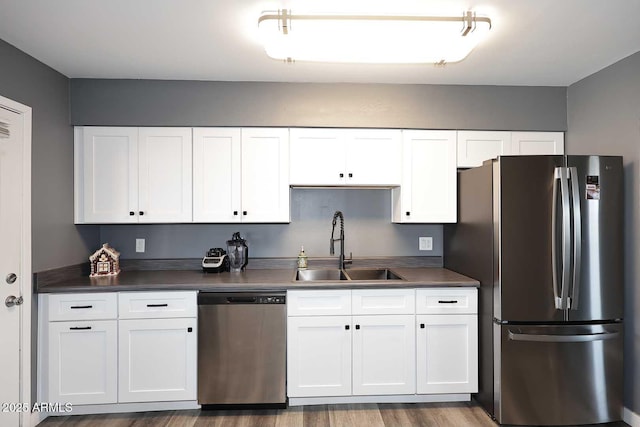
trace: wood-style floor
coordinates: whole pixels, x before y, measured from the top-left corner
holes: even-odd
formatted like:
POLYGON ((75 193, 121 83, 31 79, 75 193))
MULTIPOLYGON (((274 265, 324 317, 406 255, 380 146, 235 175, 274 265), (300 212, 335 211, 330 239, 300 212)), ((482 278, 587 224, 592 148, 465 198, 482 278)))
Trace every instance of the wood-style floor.
MULTIPOLYGON (((496 427, 496 425, 482 409, 473 403, 430 403, 426 404, 369 404, 323 405, 300 407, 292 407, 285 410, 202 411, 196 410, 78 416, 50 417, 38 426, 47 427, 325 427, 417 427, 421 426, 438 427, 496 427)), ((617 427, 628 426, 623 423, 606 425, 609 427, 617 427)))

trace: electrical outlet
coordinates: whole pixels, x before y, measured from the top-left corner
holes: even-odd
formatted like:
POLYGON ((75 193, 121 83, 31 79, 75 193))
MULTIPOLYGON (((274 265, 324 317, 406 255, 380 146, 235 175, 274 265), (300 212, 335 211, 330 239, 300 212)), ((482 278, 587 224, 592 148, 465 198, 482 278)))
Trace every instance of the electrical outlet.
POLYGON ((433 238, 431 237, 419 237, 419 250, 424 251, 429 251, 433 250, 433 238))
POLYGON ((145 251, 145 239, 137 238, 136 241, 136 252, 140 253, 144 253, 145 251))

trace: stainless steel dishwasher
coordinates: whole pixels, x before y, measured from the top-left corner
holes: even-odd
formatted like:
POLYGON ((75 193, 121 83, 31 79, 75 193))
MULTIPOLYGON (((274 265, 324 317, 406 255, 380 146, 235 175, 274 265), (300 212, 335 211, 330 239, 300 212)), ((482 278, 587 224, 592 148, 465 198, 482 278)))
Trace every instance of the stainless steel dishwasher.
POLYGON ((198 296, 198 402, 205 409, 214 409, 224 407, 262 407, 279 408, 286 407, 286 297, 284 292, 228 293, 200 292, 198 296))

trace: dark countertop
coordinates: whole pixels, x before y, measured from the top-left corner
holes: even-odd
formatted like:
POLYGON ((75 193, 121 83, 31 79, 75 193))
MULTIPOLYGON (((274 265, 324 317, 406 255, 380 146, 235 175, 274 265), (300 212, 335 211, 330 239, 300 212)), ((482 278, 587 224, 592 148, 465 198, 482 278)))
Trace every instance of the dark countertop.
POLYGON ((478 281, 446 269, 438 267, 425 267, 421 268, 394 268, 392 270, 407 280, 365 281, 326 281, 294 282, 295 269, 249 269, 241 273, 204 273, 199 270, 124 271, 114 277, 98 277, 92 278, 87 276, 77 277, 38 287, 36 293, 102 292, 135 291, 192 290, 223 292, 252 291, 279 291, 291 289, 323 289, 336 288, 353 289, 357 288, 424 287, 444 286, 465 287, 479 287, 478 281))

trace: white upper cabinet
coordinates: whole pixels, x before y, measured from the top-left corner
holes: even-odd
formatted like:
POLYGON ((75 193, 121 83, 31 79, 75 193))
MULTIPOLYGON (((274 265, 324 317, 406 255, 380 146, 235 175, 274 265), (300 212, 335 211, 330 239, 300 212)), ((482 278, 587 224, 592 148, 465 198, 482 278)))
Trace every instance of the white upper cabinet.
POLYGON ((241 128, 194 128, 193 135, 193 199, 194 207, 193 218, 194 222, 240 222, 241 188, 241 128))
POLYGON ((400 184, 401 178, 401 130, 331 129, 309 128, 305 129, 291 129, 290 166, 290 185, 329 186, 396 186, 400 184))
POLYGON ((517 155, 548 155, 555 154, 560 155, 564 154, 564 132, 513 132, 511 137, 512 141, 512 154, 517 155))
POLYGON ((496 158, 500 155, 507 155, 512 154, 512 137, 511 132, 503 131, 458 131, 457 136, 457 146, 458 150, 457 161, 457 166, 463 168, 481 166, 485 160, 496 158))
POLYGON ((458 153, 457 166, 463 168, 480 166, 485 160, 494 159, 501 155, 551 155, 564 154, 564 132, 534 132, 484 131, 458 131, 457 142, 458 153))
POLYGON ((85 127, 75 129, 75 223, 120 223, 137 222, 138 215, 130 216, 130 212, 138 212, 138 128, 85 127))
POLYGON ((190 128, 138 128, 116 127, 76 127, 75 151, 75 223, 192 222, 192 188, 191 173, 192 141, 190 128))
POLYGON ((289 154, 289 130, 285 128, 252 128, 242 129, 241 160, 241 204, 242 222, 290 222, 289 154))
POLYGON ((456 131, 431 131, 413 130, 403 132, 403 162, 402 167, 403 177, 401 187, 393 189, 393 222, 404 223, 445 223, 456 222, 457 218, 456 131))

